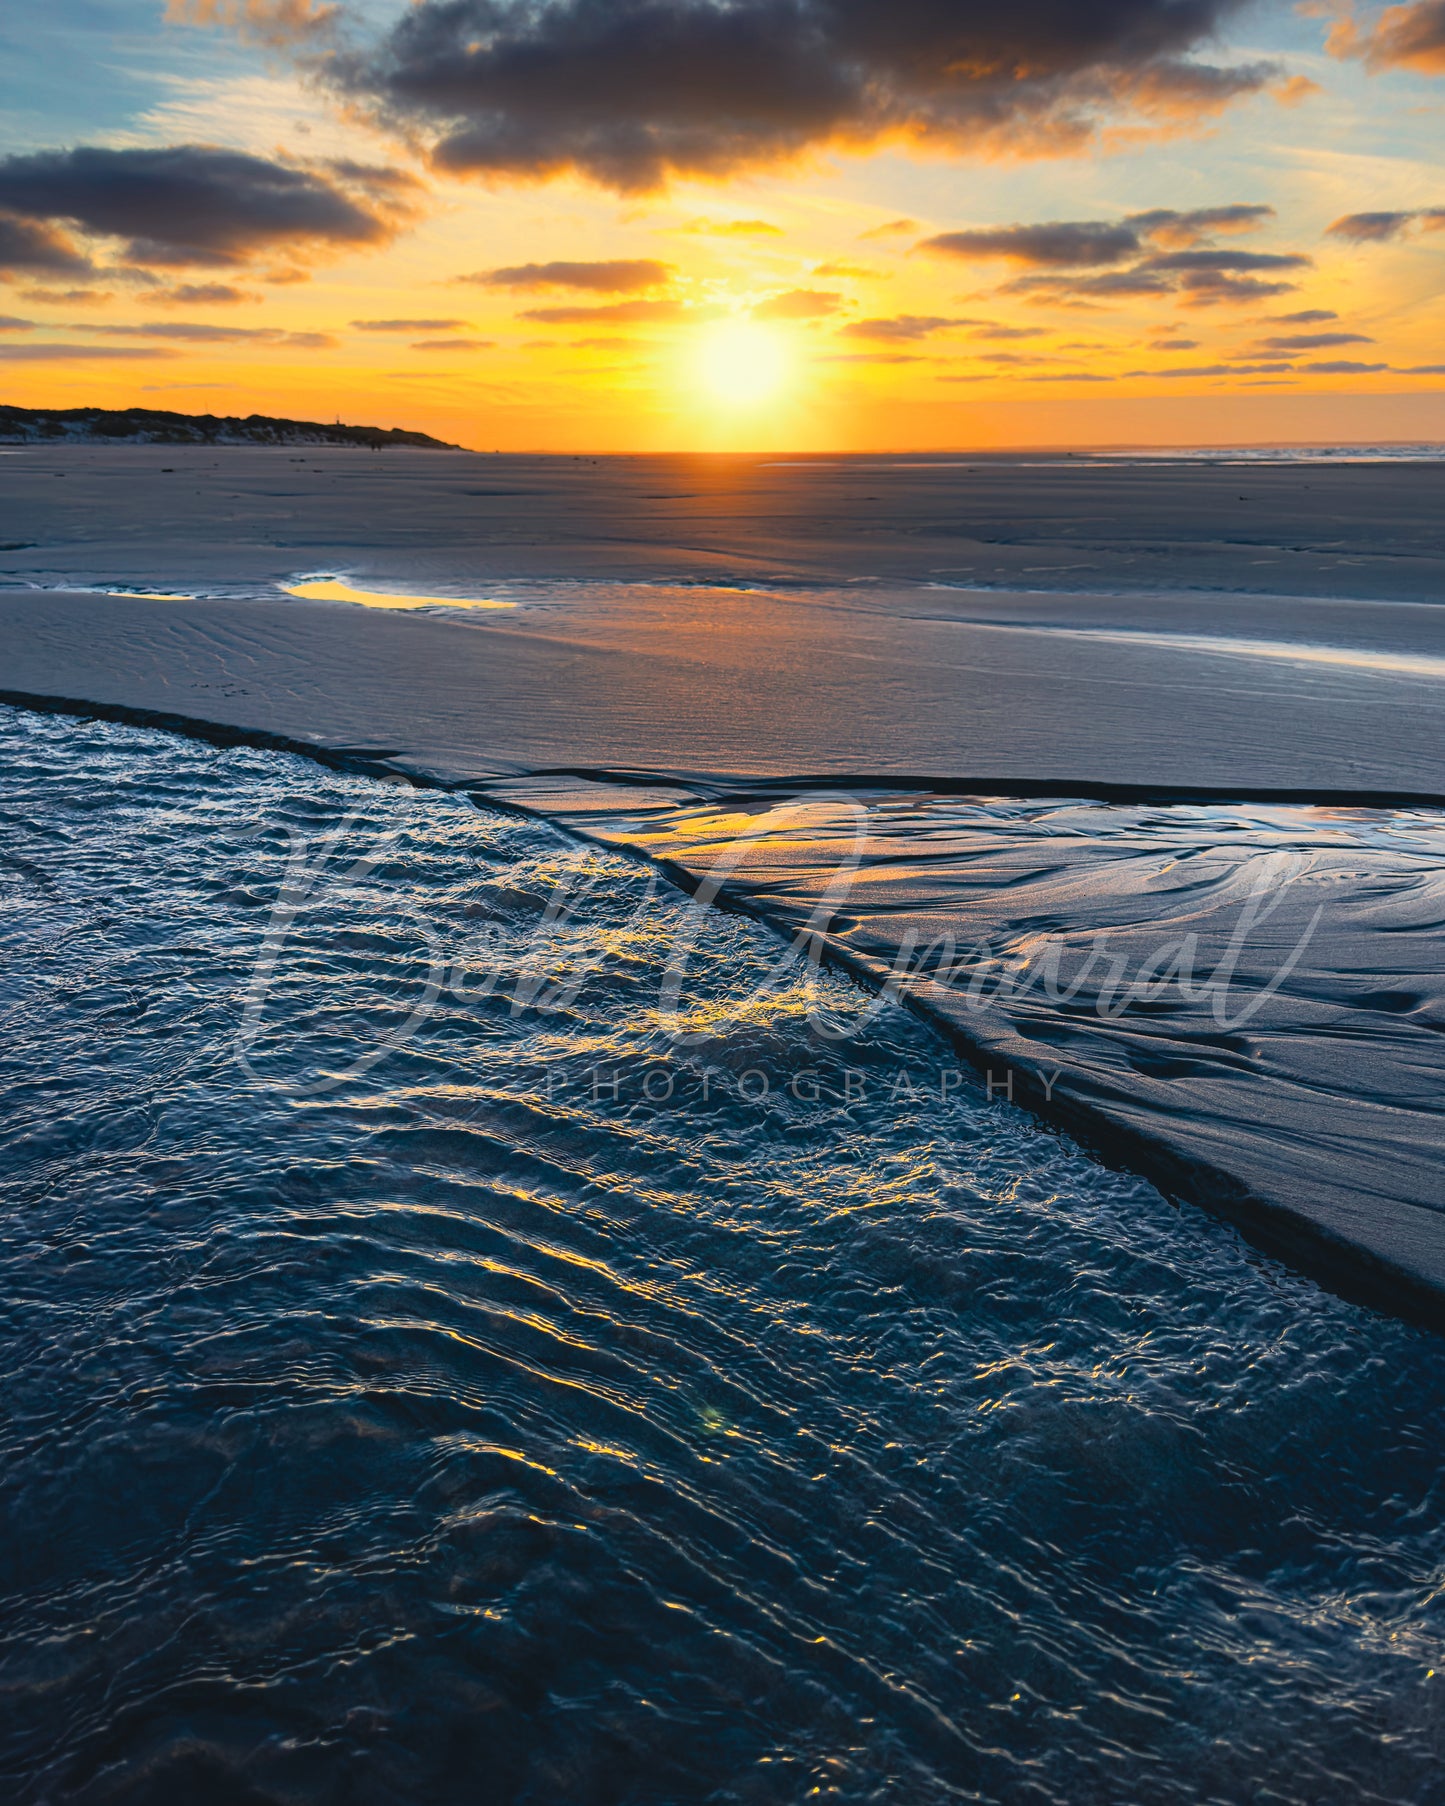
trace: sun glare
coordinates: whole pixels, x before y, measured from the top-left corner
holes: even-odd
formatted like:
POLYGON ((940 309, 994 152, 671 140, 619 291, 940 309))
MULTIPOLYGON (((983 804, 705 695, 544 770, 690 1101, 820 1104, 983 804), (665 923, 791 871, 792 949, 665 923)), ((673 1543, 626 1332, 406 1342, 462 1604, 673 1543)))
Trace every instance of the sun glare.
POLYGON ((787 350, 780 335, 766 327, 744 320, 734 320, 710 330, 700 342, 699 368, 703 385, 713 400, 726 406, 749 407, 768 400, 782 388, 787 375, 787 350))

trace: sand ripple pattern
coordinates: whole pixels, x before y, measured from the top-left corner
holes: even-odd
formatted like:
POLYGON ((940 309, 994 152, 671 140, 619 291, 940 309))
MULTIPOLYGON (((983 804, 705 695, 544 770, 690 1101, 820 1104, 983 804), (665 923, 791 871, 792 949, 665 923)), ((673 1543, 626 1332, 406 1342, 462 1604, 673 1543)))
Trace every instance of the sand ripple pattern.
MULTIPOLYGON (((289 758, 3 711, 0 837, 3 1492, 0 1791, 16 1801, 761 1802, 1421 1801, 1439 1797, 1444 1554, 1438 1457, 1445 1356, 1434 1337, 1341 1301, 1250 1251, 1221 1223, 1111 1172, 967 1084, 941 1099, 924 1081, 950 1058, 926 1026, 886 1006, 846 1054, 869 1083, 844 1103, 796 983, 757 996, 778 949, 759 924, 715 914, 695 944, 686 1012, 707 1035, 676 1057, 656 1007, 659 975, 686 908, 638 863, 446 794, 400 792, 289 758), (331 838, 327 872, 384 843, 375 869, 302 898, 239 1067, 235 1043, 289 854, 331 838), (586 901, 560 958, 580 979, 513 1003, 559 879, 586 901), (824 1074, 817 1104, 776 1081, 807 1066, 824 1074), (647 1102, 640 1075, 672 1069, 676 1096, 647 1102), (772 1073, 769 1098, 749 1104, 729 1079, 772 1073), (390 1048, 432 980, 436 1008, 390 1048), (587 1074, 622 1072, 616 1100, 587 1074)), ((814 981, 841 1011, 859 997, 836 975, 814 981)))

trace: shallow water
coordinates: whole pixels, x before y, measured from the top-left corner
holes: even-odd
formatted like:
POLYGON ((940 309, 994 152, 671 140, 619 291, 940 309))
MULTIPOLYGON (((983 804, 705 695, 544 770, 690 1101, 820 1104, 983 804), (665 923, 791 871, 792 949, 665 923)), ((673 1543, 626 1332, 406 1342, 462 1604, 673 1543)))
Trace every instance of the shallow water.
POLYGON ((1073 798, 995 798, 861 788, 694 791, 555 775, 508 780, 487 791, 605 844, 644 854, 791 937, 821 936, 829 955, 959 1034, 997 1076, 1056 1124, 1115 1152, 1209 1207, 1230 1208, 1276 1253, 1394 1311, 1411 1302, 1439 1328, 1445 1284, 1445 990, 1440 933, 1445 911, 1445 814, 1439 809, 1334 807, 1273 803, 1123 803, 1073 798))
POLYGON ((925 1027, 887 1006, 845 1044, 808 1028, 867 1008, 846 980, 777 972, 778 944, 754 923, 695 912, 636 863, 445 794, 395 789, 288 758, 0 710, 3 976, 3 1580, 4 1791, 23 1801, 681 1801, 1426 1801, 1440 1798, 1445 1549, 1438 1461, 1445 1355, 1439 1340, 1341 1301, 1248 1250, 1225 1226, 1091 1160, 963 1081, 925 1027), (662 1008, 669 958, 690 947, 676 1016, 662 1008))

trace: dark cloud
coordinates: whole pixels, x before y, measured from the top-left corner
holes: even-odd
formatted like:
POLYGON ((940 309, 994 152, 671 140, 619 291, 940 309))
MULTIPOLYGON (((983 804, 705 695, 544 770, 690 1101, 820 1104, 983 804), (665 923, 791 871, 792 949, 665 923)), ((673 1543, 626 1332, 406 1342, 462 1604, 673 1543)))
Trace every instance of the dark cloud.
POLYGON ((1388 5, 1370 29, 1362 34, 1353 19, 1341 20, 1330 33, 1328 47, 1335 56, 1362 59, 1371 70, 1406 67, 1432 74, 1445 74, 1445 0, 1415 0, 1414 4, 1388 5))
POLYGON ((1004 285, 1003 292, 1028 296, 1036 299, 1075 303, 1082 297, 1104 302, 1142 298, 1174 296, 1177 284, 1141 265, 1135 269, 1082 277, 1037 275, 1017 278, 1004 285))
POLYGON ((866 319, 852 322, 841 329, 844 337, 885 342, 906 342, 919 340, 939 331, 968 323, 951 317, 900 315, 891 317, 866 319))
POLYGON ((0 212, 0 273, 8 274, 12 272, 87 275, 92 271, 89 260, 79 252, 73 243, 49 225, 32 220, 16 217, 13 212, 0 212))
POLYGON ((1146 267, 1154 271, 1183 273, 1254 272, 1297 270, 1310 266, 1311 258, 1300 253, 1264 253, 1234 250, 1189 250, 1164 254, 1151 258, 1146 267))
POLYGON ((1333 321, 1339 318, 1338 312, 1326 309, 1304 309, 1281 315, 1265 317, 1269 324, 1282 324, 1303 325, 1333 321))
POLYGON ((67 343, 30 343, 26 344, 0 344, 0 361, 23 362, 102 360, 134 360, 167 358, 177 355, 174 351, 160 347, 120 347, 67 343))
MULTIPOLYGON (((372 196, 349 193, 339 177, 235 151, 195 145, 116 150, 90 147, 13 156, 0 160, 0 207, 25 230, 46 235, 56 254, 47 261, 31 259, 29 268, 85 267, 72 248, 54 234, 54 221, 96 236, 123 240, 126 259, 143 266, 233 266, 281 248, 293 254, 385 243, 396 227, 397 209, 381 207, 372 196)), ((6 263, 6 245, 0 236, 0 268, 6 263)))
POLYGON ((1150 345, 1150 349, 1158 351, 1184 351, 1198 348, 1198 341, 1183 338, 1153 340, 1150 345))
POLYGON ((1354 343, 1374 343, 1373 339, 1363 334, 1346 332, 1322 333, 1289 335, 1269 337, 1260 341, 1262 348, 1269 350, 1293 352, 1324 349, 1354 343))
POLYGON ((524 290, 567 289, 618 294, 634 293, 668 284, 675 273, 673 266, 653 259, 626 259, 589 262, 556 261, 508 267, 457 277, 455 281, 486 286, 524 290))
POLYGON ((823 363, 880 365, 886 366, 923 363, 930 361, 926 357, 915 353, 883 352, 868 352, 830 353, 819 359, 823 363))
POLYGON ((228 305, 259 300, 259 296, 227 284, 217 283, 183 284, 156 293, 152 299, 168 304, 181 305, 228 305))
POLYGON ((1356 244, 1387 242, 1406 236, 1415 226, 1426 232, 1445 229, 1445 208, 1424 208, 1411 210, 1364 212, 1347 215, 1335 220, 1327 229, 1328 234, 1356 244))
POLYGON ((1273 207, 1260 204, 1231 204, 1217 207, 1181 212, 1159 209, 1130 216, 1127 223, 1140 235, 1167 249, 1184 249, 1217 235, 1229 235, 1256 230, 1276 215, 1273 207))
POLYGON ((1084 149, 1105 122, 1130 118, 1174 127, 1206 116, 1278 79, 1276 64, 1225 67, 1186 60, 1210 41, 1243 0, 1016 0, 1007 8, 987 0, 644 0, 418 0, 373 50, 330 58, 329 79, 404 127, 432 132, 434 164, 452 171, 540 176, 571 169, 620 191, 656 187, 674 174, 715 174, 784 159, 829 140, 859 144, 899 135, 943 148, 1057 154, 1084 149))
POLYGON ((1292 371, 1294 366, 1286 361, 1249 364, 1230 364, 1218 363, 1209 365, 1168 367, 1132 370, 1125 374, 1132 378, 1146 378, 1191 379, 1226 376, 1271 375, 1292 371))
POLYGON ((1345 360, 1307 362, 1301 368, 1307 372, 1325 374, 1358 374, 1383 372, 1391 367, 1385 363, 1368 363, 1345 360))
POLYGON ((1424 375, 1445 375, 1445 364, 1436 364, 1420 366, 1405 367, 1400 370, 1399 374, 1424 375))
POLYGON ((1182 305, 1193 308, 1220 305, 1241 305, 1262 300, 1293 291, 1298 285, 1289 281, 1270 281, 1248 276, 1235 276, 1223 271, 1203 269, 1185 273, 1181 279, 1179 295, 1182 305))
POLYGON ((1292 290, 1297 284, 1285 278, 1310 266, 1311 258, 1301 253, 1270 253, 1211 248, 1160 252, 1145 257, 1128 268, 1092 274, 1068 275, 1024 275, 1006 284, 1003 291, 1049 304, 1071 306, 1104 304, 1126 300, 1168 297, 1190 308, 1255 301, 1292 290))
POLYGON ((1336 219, 1327 229, 1328 234, 1355 243, 1379 242, 1397 238, 1415 221, 1415 213, 1406 211, 1377 211, 1352 214, 1336 219))
POLYGON ((444 351, 478 350, 494 348, 496 341, 467 338, 447 338, 417 341, 411 344, 410 350, 427 352, 444 351))
POLYGON ((1215 236, 1255 230, 1275 215, 1268 205, 1232 204, 1184 212, 1159 208, 1117 221, 1080 221, 1008 226, 941 234, 924 241, 920 248, 967 258, 1003 258, 1037 268, 1075 268, 1117 265, 1142 254, 1148 245, 1178 252, 1215 236))
POLYGON ((353 330, 380 333, 404 333, 445 331, 471 326, 469 321, 451 318, 437 319, 391 319, 353 320, 349 323, 353 330))
POLYGON ((520 318, 547 324, 624 323, 674 321, 685 317, 686 310, 680 302, 662 299, 639 299, 597 306, 564 306, 524 310, 520 318))
POLYGON ((0 332, 30 331, 35 327, 36 322, 16 316, 0 315, 0 332))
POLYGON ((946 233, 924 240, 918 248, 967 259, 1004 259, 1034 267, 1075 267, 1119 264, 1138 254, 1141 234, 1127 223, 1087 222, 1052 222, 1033 225, 1017 225, 946 233))
POLYGON ((111 299, 111 292, 87 287, 60 289, 33 287, 18 291, 23 298, 40 304, 61 305, 88 305, 102 303, 111 299))
POLYGON ((755 318, 765 320, 799 320, 820 318, 837 312, 842 303, 842 296, 836 292, 799 289, 774 296, 756 305, 751 311, 755 318))
POLYGON ((197 344, 242 344, 251 343, 312 349, 329 348, 338 343, 331 335, 313 332, 292 332, 277 328, 246 328, 222 326, 198 322, 146 322, 139 324, 106 325, 91 323, 71 328, 108 336, 151 338, 197 344))

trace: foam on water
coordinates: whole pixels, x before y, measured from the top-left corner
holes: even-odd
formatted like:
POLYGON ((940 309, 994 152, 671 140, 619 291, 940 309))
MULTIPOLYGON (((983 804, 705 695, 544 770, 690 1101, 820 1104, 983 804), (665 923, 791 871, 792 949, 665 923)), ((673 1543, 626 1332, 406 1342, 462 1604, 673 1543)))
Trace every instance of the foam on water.
POLYGON ((809 1007, 858 1007, 841 977, 771 980, 778 944, 756 923, 691 910, 638 863, 446 794, 400 790, 279 756, 3 711, 3 977, 3 1576, 4 1792, 16 1800, 684 1801, 1425 1801, 1439 1785, 1444 1557, 1438 1454, 1445 1356, 1437 1339, 1340 1301, 1250 1251, 1224 1226, 1092 1161, 966 1082, 939 1094, 947 1053, 924 1026, 886 1005, 842 1047, 809 1031, 809 1007), (659 984, 679 936, 691 944, 677 1053, 659 984))

